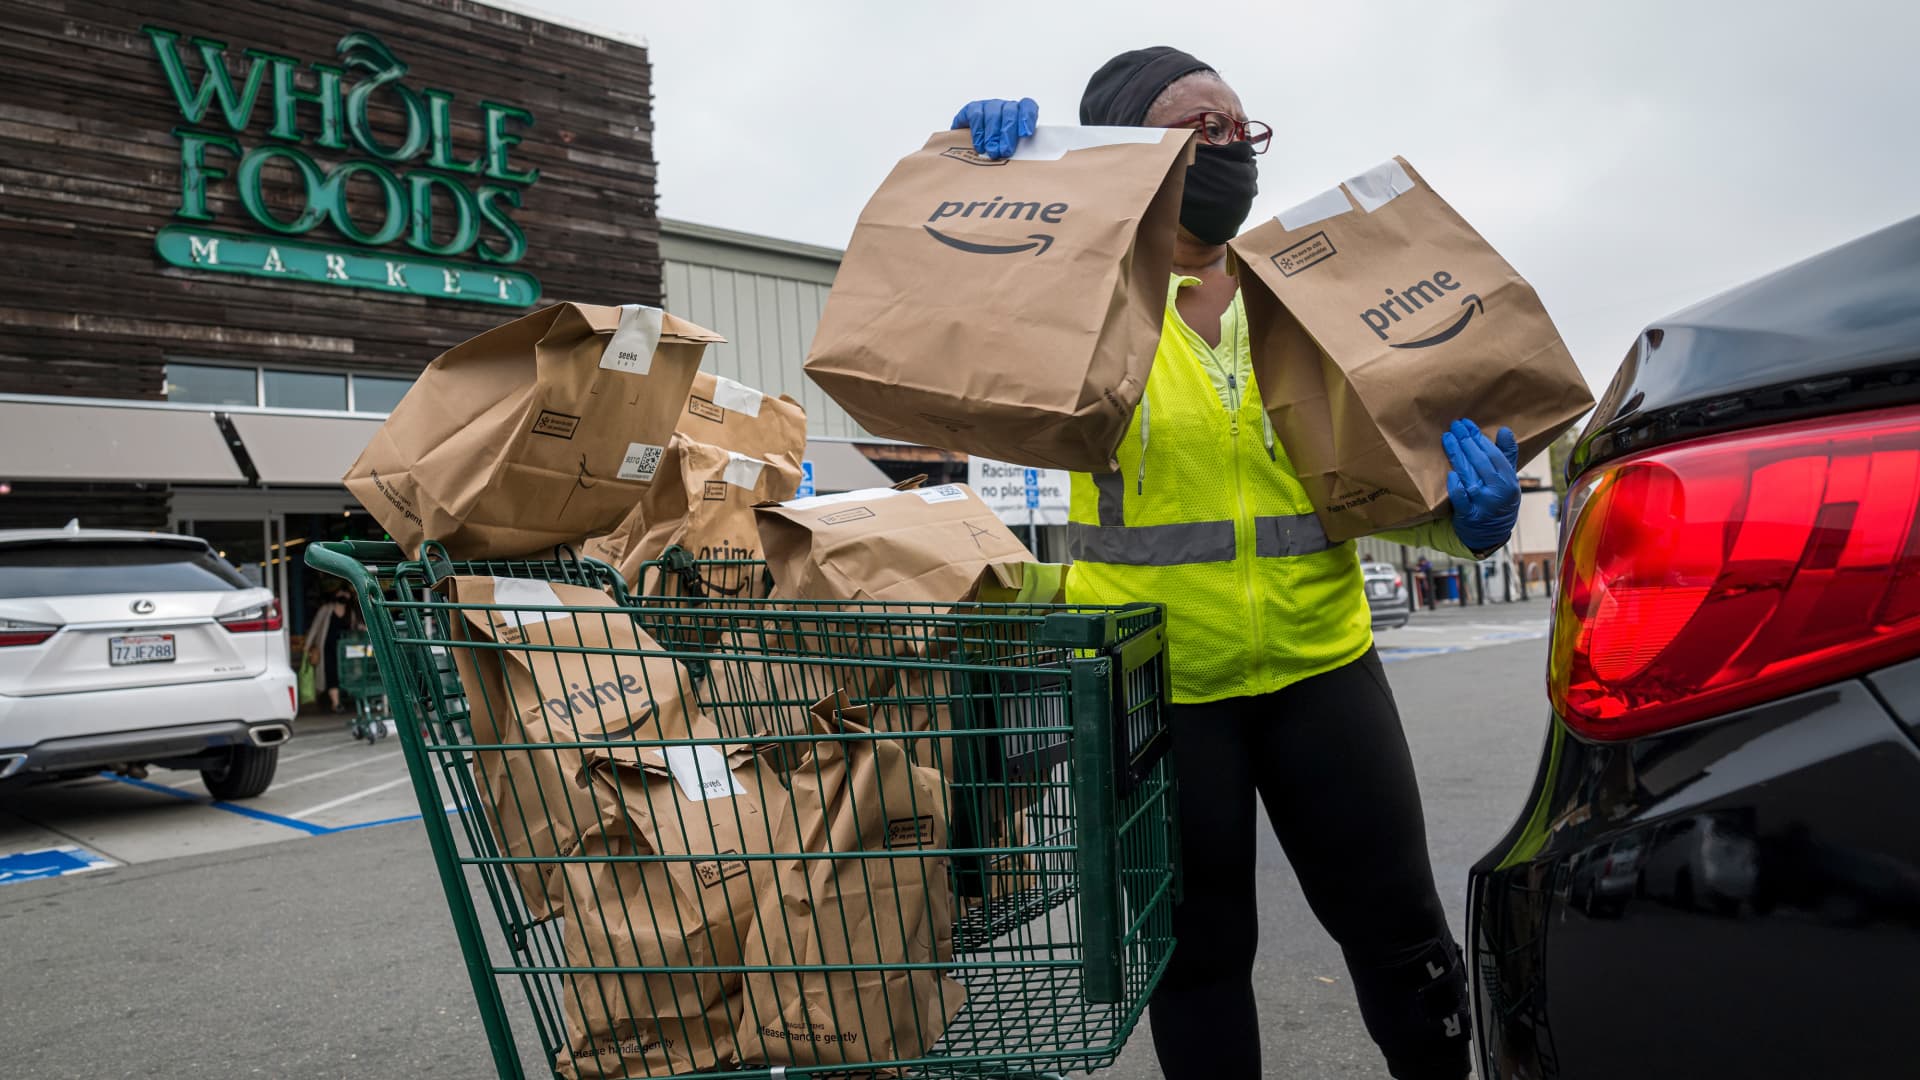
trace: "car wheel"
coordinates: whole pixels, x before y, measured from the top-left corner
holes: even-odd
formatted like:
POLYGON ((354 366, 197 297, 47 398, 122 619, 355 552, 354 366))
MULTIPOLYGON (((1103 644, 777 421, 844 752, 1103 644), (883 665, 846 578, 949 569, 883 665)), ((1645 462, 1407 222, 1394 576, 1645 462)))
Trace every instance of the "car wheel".
POLYGON ((237 746, 230 749, 225 762, 216 767, 202 770, 201 774, 208 791, 218 799, 226 800, 245 799, 259 795, 268 788, 277 770, 278 747, 237 746))

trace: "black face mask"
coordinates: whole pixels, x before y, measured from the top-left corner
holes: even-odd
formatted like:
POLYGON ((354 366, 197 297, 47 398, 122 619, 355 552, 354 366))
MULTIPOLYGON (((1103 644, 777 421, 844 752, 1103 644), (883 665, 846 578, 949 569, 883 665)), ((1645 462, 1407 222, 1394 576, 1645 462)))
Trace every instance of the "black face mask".
POLYGON ((1245 142, 1236 142, 1223 146, 1202 144, 1197 147, 1196 159, 1187 172, 1179 223, 1201 241, 1212 244, 1224 244, 1235 236, 1248 216, 1257 190, 1257 172, 1252 144, 1245 142))

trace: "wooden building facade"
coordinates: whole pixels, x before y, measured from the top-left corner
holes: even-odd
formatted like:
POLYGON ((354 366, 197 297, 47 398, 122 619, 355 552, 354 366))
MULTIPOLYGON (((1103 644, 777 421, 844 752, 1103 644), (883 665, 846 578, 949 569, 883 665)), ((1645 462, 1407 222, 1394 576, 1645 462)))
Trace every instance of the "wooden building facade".
POLYGON ((192 531, 214 540, 238 566, 287 591, 299 543, 370 526, 337 481, 382 416, 434 355, 483 331, 554 301, 662 303, 648 51, 641 43, 467 0, 13 0, 0 41, 0 529, 64 524, 192 531))

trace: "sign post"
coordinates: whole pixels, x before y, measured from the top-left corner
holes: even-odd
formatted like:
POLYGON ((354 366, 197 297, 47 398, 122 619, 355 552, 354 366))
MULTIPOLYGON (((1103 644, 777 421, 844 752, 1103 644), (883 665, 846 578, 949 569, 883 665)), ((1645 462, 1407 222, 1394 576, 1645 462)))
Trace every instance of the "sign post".
POLYGON ((1025 499, 1028 519, 1028 549, 1038 555, 1036 515, 1040 500, 1039 469, 1029 467, 1024 470, 1025 499))

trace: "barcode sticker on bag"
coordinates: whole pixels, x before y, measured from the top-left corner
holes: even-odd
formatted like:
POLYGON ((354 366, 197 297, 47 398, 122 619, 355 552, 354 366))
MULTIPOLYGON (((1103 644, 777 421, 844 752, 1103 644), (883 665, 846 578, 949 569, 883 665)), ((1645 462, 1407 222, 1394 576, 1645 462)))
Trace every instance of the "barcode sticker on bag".
POLYGON ((652 356, 662 333, 662 309, 645 305, 623 304, 619 324, 604 350, 599 364, 600 368, 644 375, 650 371, 652 356))
POLYGON ((670 746, 663 749, 669 771, 689 801, 705 801, 718 798, 729 798, 747 793, 727 768, 725 759, 715 746, 670 746))
POLYGON ((616 475, 622 479, 644 482, 651 482, 656 474, 665 449, 661 446, 635 442, 630 444, 616 475))
POLYGON ((958 485, 941 485, 935 487, 911 490, 910 494, 916 495, 928 504, 938 504, 954 501, 965 500, 967 496, 966 490, 958 485))

